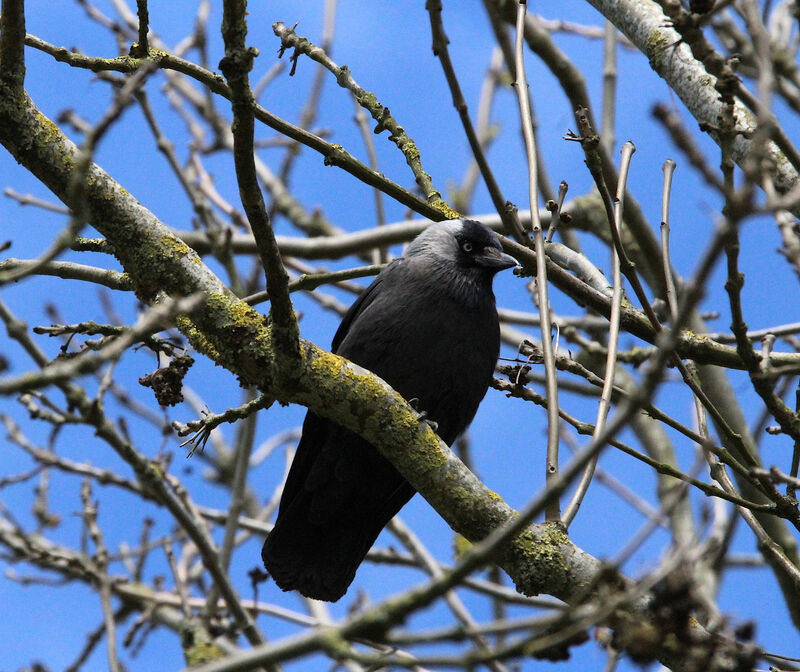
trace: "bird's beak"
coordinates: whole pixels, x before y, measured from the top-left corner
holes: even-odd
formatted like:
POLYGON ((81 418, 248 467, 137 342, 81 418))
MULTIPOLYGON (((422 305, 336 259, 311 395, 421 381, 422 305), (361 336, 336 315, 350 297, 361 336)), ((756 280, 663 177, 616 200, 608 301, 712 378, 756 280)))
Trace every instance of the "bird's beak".
POLYGON ((478 259, 478 263, 483 266, 498 271, 516 266, 519 264, 514 258, 493 247, 486 247, 478 259))

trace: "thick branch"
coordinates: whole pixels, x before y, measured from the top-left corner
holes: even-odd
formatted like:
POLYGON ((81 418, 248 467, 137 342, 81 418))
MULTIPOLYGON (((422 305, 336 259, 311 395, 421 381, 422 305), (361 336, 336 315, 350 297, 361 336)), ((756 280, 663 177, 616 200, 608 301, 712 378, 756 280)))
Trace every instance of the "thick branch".
POLYGON ((299 330, 288 288, 288 275, 284 267, 258 181, 254 158, 254 109, 255 103, 249 83, 249 74, 257 51, 253 48, 247 49, 245 42, 247 27, 246 20, 247 0, 228 0, 224 5, 222 32, 225 44, 225 56, 219 65, 230 87, 233 113, 232 133, 233 137, 233 153, 240 196, 257 245, 261 262, 265 270, 276 344, 280 355, 281 370, 289 374, 294 368, 298 347, 299 330))
MULTIPOLYGON (((654 2, 647 0, 590 0, 591 4, 616 26, 649 60, 651 66, 680 98, 697 121, 703 126, 710 129, 716 128, 723 110, 723 105, 716 87, 716 78, 707 72, 703 64, 692 55, 691 50, 682 40, 681 35, 671 27, 661 8, 654 2)), ((751 137, 755 127, 755 117, 740 101, 736 100, 734 114, 737 122, 736 135, 732 143, 732 157, 739 166, 743 166, 754 149, 751 137)), ((800 176, 787 158, 774 143, 768 143, 768 150, 773 168, 771 177, 778 193, 785 193, 798 183, 800 176)), ((710 134, 719 144, 720 138, 717 133, 710 134)))
POLYGON ((24 3, 20 0, 2 0, 0 20, 0 79, 3 85, 16 89, 21 89, 24 83, 25 73, 24 51, 25 29, 24 3))

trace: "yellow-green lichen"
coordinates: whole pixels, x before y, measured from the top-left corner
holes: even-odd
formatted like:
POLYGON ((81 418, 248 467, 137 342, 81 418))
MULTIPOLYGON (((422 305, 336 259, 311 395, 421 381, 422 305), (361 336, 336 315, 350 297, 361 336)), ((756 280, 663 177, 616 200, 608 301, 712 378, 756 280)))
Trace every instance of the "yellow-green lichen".
POLYGON ((169 233, 164 233, 161 237, 161 243, 164 247, 173 252, 175 256, 184 256, 189 255, 192 251, 188 245, 178 238, 169 233))
POLYGON ((457 560, 461 558, 472 548, 473 544, 465 537, 458 533, 454 533, 453 548, 455 559, 457 560))
POLYGON ((417 161, 420 157, 420 153, 416 145, 412 141, 408 141, 403 148, 403 151, 406 156, 408 162, 417 161))
POLYGON ((271 385, 272 358, 269 340, 269 330, 263 316, 248 305, 222 293, 210 292, 206 294, 205 308, 190 320, 186 319, 179 321, 178 325, 196 349, 226 368, 237 373, 242 384, 266 387, 271 385))
POLYGON ((347 360, 319 349, 308 342, 304 348, 305 368, 306 374, 302 376, 303 384, 297 395, 290 395, 292 401, 319 408, 328 417, 336 420, 374 443, 383 443, 379 437, 391 437, 391 443, 385 447, 389 459, 397 458, 406 460, 413 471, 420 475, 438 468, 446 463, 446 455, 439 450, 437 438, 427 426, 421 423, 416 413, 400 402, 400 397, 387 401, 386 396, 389 391, 383 382, 370 375, 363 374, 349 365, 347 360), (419 444, 419 449, 411 450, 419 444))
POLYGON ((659 72, 663 65, 663 58, 670 45, 670 42, 666 35, 659 29, 653 29, 648 35, 645 41, 645 52, 647 55, 651 66, 654 71, 659 72))
POLYGON ((148 460, 146 467, 146 474, 147 478, 153 481, 159 481, 164 479, 165 473, 162 465, 157 462, 153 460, 148 460))
POLYGON ((554 522, 543 524, 544 530, 541 540, 558 547, 571 543, 566 528, 561 523, 554 522))
POLYGON ((263 356, 271 358, 273 354, 272 337, 272 329, 265 323, 263 316, 259 315, 260 319, 259 322, 260 326, 254 324, 252 316, 243 316, 243 319, 249 322, 250 326, 255 326, 257 329, 253 336, 253 342, 254 350, 263 356))
POLYGON ((429 204, 440 211, 446 219, 458 219, 462 217, 461 213, 450 207, 448 203, 441 198, 437 198, 429 204))
POLYGON ((343 369, 347 372, 345 365, 345 360, 327 353, 321 351, 312 359, 311 366, 311 371, 315 376, 319 376, 325 379, 329 379, 337 377, 341 374, 343 369))
POLYGON ((214 294, 215 297, 229 307, 229 311, 231 316, 236 322, 255 329, 260 330, 265 327, 264 316, 244 301, 233 300, 226 296, 221 294, 214 294))
POLYGON ((202 642, 188 648, 184 652, 184 657, 187 665, 191 667, 208 662, 221 659, 225 655, 221 649, 216 643, 210 642, 202 642))
MULTIPOLYGON (((467 489, 460 486, 450 487, 449 490, 450 497, 457 502, 459 507, 468 507, 468 506, 472 504, 473 498, 471 493, 467 489)), ((466 508, 462 510, 467 510, 466 508)))
POLYGON ((716 83, 716 79, 710 75, 703 75, 698 78, 698 85, 705 87, 714 87, 716 83))
POLYGON ((211 314, 215 315, 221 327, 235 327, 239 333, 246 335, 247 342, 239 345, 250 345, 257 343, 262 346, 269 346, 269 332, 263 315, 244 302, 233 299, 225 294, 212 292, 207 295, 206 304, 211 314))
POLYGON ((428 450, 421 454, 417 452, 416 459, 420 468, 426 471, 430 471, 444 466, 447 460, 445 454, 442 452, 437 443, 430 441, 427 446, 428 450))
POLYGON ((523 532, 513 540, 513 544, 517 550, 512 554, 525 559, 513 573, 517 589, 524 594, 529 595, 538 594, 546 586, 551 584, 554 577, 558 576, 565 577, 569 571, 568 562, 562 553, 563 547, 569 543, 569 539, 562 525, 555 523, 547 523, 538 527, 539 534, 529 529, 523 532))
POLYGON ((219 353, 215 347, 196 326, 192 320, 187 315, 179 315, 176 319, 176 325, 181 332, 185 335, 193 347, 199 352, 207 356, 213 361, 217 361, 219 357, 219 353))
POLYGON ((378 110, 378 113, 384 109, 377 99, 374 93, 370 92, 364 92, 364 94, 358 97, 359 104, 366 108, 370 110, 378 110))
POLYGON ((215 643, 207 630, 198 623, 192 622, 182 622, 180 628, 181 640, 181 644, 187 666, 191 667, 222 658, 224 654, 220 647, 215 643))
POLYGON ((70 171, 74 169, 74 153, 66 150, 62 144, 66 138, 57 125, 38 110, 36 110, 36 141, 40 149, 41 153, 47 153, 50 158, 59 162, 58 168, 64 171, 70 171), (54 148, 59 148, 59 151, 54 151, 54 148))

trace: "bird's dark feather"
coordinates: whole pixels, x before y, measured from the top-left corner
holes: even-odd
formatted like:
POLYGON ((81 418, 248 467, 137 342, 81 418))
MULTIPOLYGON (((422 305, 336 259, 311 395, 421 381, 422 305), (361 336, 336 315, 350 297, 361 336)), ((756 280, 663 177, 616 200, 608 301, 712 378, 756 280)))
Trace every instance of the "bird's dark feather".
MULTIPOLYGON (((406 399, 417 399, 416 407, 438 424, 438 435, 449 445, 467 427, 488 387, 499 351, 499 328, 489 272, 477 272, 456 283, 447 281, 454 267, 426 253, 393 261, 354 302, 334 336, 332 351, 368 369, 387 381, 406 399)), ((277 584, 284 590, 296 589, 306 596, 332 601, 339 599, 352 581, 357 567, 384 526, 414 494, 414 489, 374 447, 354 433, 309 411, 304 423, 302 436, 286 483, 275 527, 266 540, 261 556, 277 584)))

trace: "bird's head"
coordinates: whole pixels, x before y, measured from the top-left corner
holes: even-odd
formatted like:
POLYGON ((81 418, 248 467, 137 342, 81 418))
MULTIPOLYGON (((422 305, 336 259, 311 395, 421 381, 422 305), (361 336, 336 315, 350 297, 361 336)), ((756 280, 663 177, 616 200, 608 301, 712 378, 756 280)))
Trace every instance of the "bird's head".
POLYGON ((458 270, 468 275, 478 275, 490 278, 499 271, 517 265, 516 259, 507 254, 503 253, 501 244, 496 234, 488 227, 474 220, 449 220, 431 225, 410 244, 406 252, 406 258, 422 258, 433 266, 445 269, 458 270))

